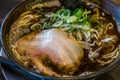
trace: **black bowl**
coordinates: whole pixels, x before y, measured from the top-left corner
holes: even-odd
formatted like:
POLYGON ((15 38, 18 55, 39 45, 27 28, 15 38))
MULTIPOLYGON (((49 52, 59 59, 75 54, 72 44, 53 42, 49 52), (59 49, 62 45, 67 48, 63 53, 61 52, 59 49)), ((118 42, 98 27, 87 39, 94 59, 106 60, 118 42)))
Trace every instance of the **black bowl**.
MULTIPOLYGON (((65 80, 65 79, 69 80, 80 79, 78 80, 90 79, 98 76, 102 74, 107 72, 112 69, 119 64, 120 60, 120 57, 119 57, 113 62, 111 64, 104 68, 99 71, 96 72, 90 75, 83 76, 79 77, 81 76, 76 77, 78 76, 72 77, 65 77, 67 78, 61 77, 49 77, 42 75, 39 74, 25 67, 21 62, 17 60, 16 56, 14 55, 13 54, 10 48, 9 49, 9 45, 8 41, 7 41, 11 26, 13 23, 19 16, 22 12, 26 11, 26 7, 28 7, 25 5, 32 5, 31 1, 32 2, 35 0, 26 0, 10 11, 4 20, 2 24, 1 31, 1 42, 4 50, 9 59, 12 60, 13 63, 17 64, 18 67, 23 70, 29 74, 30 74, 43 79, 43 78, 45 79, 49 79, 53 80, 57 79, 61 80, 61 79, 65 80)), ((111 14, 115 20, 118 26, 118 30, 119 32, 120 30, 118 23, 119 19, 120 21, 120 14, 119 16, 120 10, 119 12, 118 6, 117 6, 111 2, 110 2, 107 0, 103 0, 99 7, 101 7, 101 8, 106 10, 107 12, 111 13, 111 14)))

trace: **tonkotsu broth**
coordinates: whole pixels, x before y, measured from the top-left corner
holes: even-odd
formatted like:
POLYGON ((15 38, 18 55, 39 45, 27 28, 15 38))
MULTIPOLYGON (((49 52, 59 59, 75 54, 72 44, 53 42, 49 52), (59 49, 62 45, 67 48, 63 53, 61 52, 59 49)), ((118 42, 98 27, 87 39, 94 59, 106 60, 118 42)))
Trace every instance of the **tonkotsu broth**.
MULTIPOLYGON (((14 22, 11 28, 10 37, 10 42, 13 53, 13 54, 17 55, 18 60, 19 60, 27 67, 41 74, 47 75, 50 76, 82 76, 91 74, 107 66, 115 60, 119 54, 119 34, 115 20, 113 19, 111 15, 99 8, 95 7, 91 9, 88 9, 86 5, 84 8, 78 8, 73 11, 65 8, 61 6, 61 4, 56 0, 51 0, 46 2, 34 5, 31 9, 21 14, 18 19, 14 22), (51 70, 57 74, 58 75, 49 75, 45 73, 41 73, 40 69, 37 68, 35 64, 32 60, 32 57, 27 56, 27 52, 21 53, 20 52, 18 46, 17 48, 17 43, 21 41, 20 40, 24 38, 27 40, 27 37, 30 37, 30 34, 36 34, 40 33, 45 30, 50 30, 52 29, 57 29, 61 30, 65 32, 70 36, 74 37, 82 47, 83 49, 84 55, 81 61, 80 60, 78 64, 79 64, 78 68, 72 71, 67 70, 68 72, 61 71, 60 72, 61 68, 60 69, 52 61, 47 55, 46 59, 42 59, 42 64, 45 66, 50 67, 51 70)), ((31 37, 31 41, 35 39, 31 37)), ((76 63, 73 64, 76 65, 76 63)), ((39 58, 38 61, 39 63, 39 58)), ((64 66, 63 69, 64 71, 64 66)))

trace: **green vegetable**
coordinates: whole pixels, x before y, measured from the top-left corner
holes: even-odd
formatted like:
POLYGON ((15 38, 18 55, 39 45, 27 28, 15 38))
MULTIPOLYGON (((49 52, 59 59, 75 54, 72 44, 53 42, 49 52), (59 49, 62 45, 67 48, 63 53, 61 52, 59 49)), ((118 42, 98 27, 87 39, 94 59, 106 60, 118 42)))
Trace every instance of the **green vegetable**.
POLYGON ((52 28, 52 23, 48 23, 46 21, 43 25, 44 28, 49 28, 47 29, 52 28))
POLYGON ((64 20, 70 16, 70 10, 62 8, 61 10, 60 8, 59 12, 58 10, 54 16, 54 20, 57 21, 55 20, 60 20, 60 19, 64 20))
POLYGON ((77 20, 81 22, 82 22, 87 19, 87 15, 83 15, 82 17, 77 20))
POLYGON ((80 8, 76 9, 75 10, 73 13, 73 15, 74 15, 80 18, 83 16, 84 10, 80 8))
POLYGON ((51 20, 51 22, 48 22, 44 23, 44 28, 58 28, 62 27, 63 28, 67 28, 68 26, 68 28, 67 32, 71 34, 74 33, 72 32, 77 30, 75 29, 79 29, 83 31, 89 31, 91 28, 91 24, 92 23, 88 22, 90 18, 89 17, 89 13, 90 15, 91 11, 80 9, 82 8, 78 8, 71 12, 70 10, 63 8, 59 10, 55 13, 51 13, 54 14, 53 17, 48 17, 44 19, 47 20, 51 20), (66 24, 67 24, 69 25, 66 26, 62 26, 66 24))
POLYGON ((76 22, 78 18, 75 16, 72 16, 68 17, 66 22, 68 23, 72 23, 76 22))
POLYGON ((63 24, 63 20, 61 20, 56 22, 51 26, 55 27, 58 27, 62 25, 63 24))
POLYGON ((85 31, 89 31, 91 28, 91 26, 89 22, 87 21, 86 20, 83 24, 82 30, 83 29, 85 31))
POLYGON ((72 34, 74 29, 72 26, 67 26, 70 27, 68 31, 66 31, 70 34, 72 34))
POLYGON ((60 9, 62 10, 58 11, 58 13, 57 13, 59 18, 64 19, 64 18, 68 18, 70 15, 70 10, 66 9, 60 9))

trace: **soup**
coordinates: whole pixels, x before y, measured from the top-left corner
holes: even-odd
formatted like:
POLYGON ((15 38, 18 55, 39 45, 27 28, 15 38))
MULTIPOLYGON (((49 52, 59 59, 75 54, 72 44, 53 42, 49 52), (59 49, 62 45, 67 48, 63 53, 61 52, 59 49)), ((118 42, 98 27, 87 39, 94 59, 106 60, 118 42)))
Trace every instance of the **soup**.
POLYGON ((62 77, 69 76, 83 76, 88 75, 100 70, 105 67, 112 63, 118 56, 119 54, 119 32, 118 32, 116 23, 110 14, 97 7, 89 8, 86 6, 77 8, 74 10, 67 9, 60 4, 57 0, 51 0, 31 6, 27 11, 26 11, 19 16, 19 17, 13 24, 10 31, 10 41, 9 41, 11 45, 10 47, 12 50, 14 55, 16 55, 17 59, 22 62, 25 66, 34 71, 40 74, 43 74, 49 76, 58 76, 56 77, 64 76, 62 77))

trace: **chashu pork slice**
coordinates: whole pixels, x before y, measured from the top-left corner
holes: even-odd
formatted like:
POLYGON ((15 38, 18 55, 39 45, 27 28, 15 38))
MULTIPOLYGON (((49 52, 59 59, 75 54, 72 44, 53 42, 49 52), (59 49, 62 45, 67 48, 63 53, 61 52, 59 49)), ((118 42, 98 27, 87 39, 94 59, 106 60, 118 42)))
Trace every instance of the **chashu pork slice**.
POLYGON ((34 32, 27 35, 18 40, 19 41, 15 44, 18 53, 23 53, 31 59, 33 63, 33 65, 37 66, 37 69, 41 71, 43 72, 41 73, 51 76, 58 76, 71 75, 75 73, 78 69, 80 65, 84 54, 83 50, 81 46, 73 36, 70 36, 65 32, 61 30, 57 29, 50 29, 46 30, 41 31, 43 32, 38 33, 34 33, 34 32))

